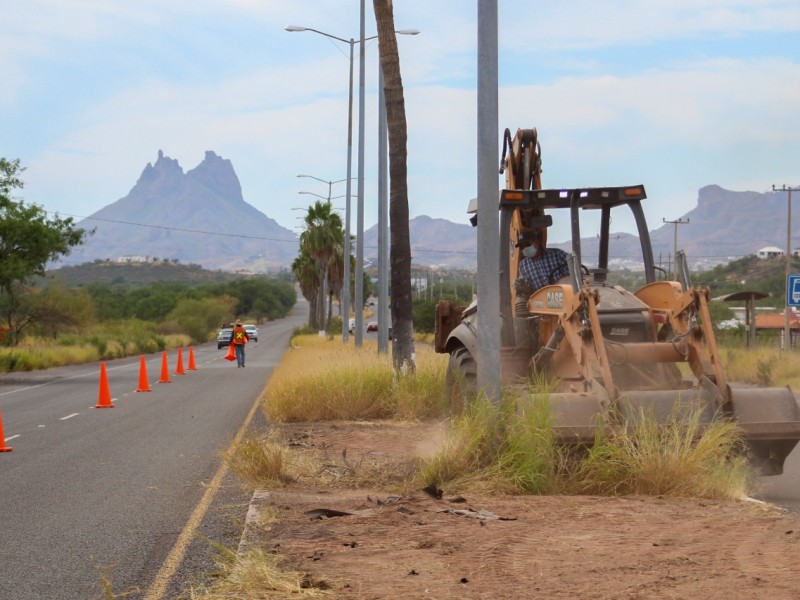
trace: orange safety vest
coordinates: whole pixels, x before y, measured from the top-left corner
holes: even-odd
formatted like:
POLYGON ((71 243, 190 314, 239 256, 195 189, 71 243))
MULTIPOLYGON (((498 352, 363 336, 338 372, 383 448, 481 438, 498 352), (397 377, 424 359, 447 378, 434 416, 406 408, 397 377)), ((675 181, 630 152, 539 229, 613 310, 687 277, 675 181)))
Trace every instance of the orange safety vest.
POLYGON ((248 340, 247 333, 243 327, 235 327, 233 330, 233 334, 232 343, 237 345, 246 344, 248 340))

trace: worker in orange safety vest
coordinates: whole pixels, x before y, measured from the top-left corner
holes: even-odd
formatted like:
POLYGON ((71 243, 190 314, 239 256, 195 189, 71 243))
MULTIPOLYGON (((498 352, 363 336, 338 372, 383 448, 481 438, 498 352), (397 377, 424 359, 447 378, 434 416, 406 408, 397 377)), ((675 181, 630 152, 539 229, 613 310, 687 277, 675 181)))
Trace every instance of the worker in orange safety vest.
POLYGON ((245 367, 245 344, 249 341, 249 337, 240 320, 237 320, 233 329, 231 343, 234 347, 237 363, 237 367, 241 368, 245 367))

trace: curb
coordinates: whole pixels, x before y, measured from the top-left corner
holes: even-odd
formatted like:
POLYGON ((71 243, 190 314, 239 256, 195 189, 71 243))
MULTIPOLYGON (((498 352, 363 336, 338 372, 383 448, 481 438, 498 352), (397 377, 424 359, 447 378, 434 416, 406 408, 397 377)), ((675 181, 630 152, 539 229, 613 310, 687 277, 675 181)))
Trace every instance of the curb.
POLYGON ((260 515, 262 506, 267 504, 271 493, 267 490, 255 490, 251 499, 245 519, 243 530, 237 550, 237 555, 241 555, 249 547, 251 542, 253 525, 260 515))

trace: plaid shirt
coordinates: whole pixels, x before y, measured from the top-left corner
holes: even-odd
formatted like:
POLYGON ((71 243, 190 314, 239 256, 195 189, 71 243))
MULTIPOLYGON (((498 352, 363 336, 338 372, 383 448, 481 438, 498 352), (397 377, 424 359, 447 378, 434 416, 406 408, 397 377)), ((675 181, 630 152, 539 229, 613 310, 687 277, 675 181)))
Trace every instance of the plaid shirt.
POLYGON ((533 258, 524 257, 519 264, 519 274, 532 289, 537 290, 547 285, 553 284, 563 277, 569 275, 569 270, 567 262, 567 253, 560 249, 556 248, 544 248, 540 256, 533 258))

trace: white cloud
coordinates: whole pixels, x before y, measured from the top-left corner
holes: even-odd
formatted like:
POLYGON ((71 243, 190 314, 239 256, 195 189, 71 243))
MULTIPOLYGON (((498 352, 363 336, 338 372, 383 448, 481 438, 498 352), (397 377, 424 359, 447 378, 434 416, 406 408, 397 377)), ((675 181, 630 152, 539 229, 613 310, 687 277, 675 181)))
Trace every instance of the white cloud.
MULTIPOLYGON (((303 171, 329 180, 345 177, 349 48, 312 33, 291 34, 282 30, 289 23, 319 28, 345 38, 358 35, 358 3, 327 0, 308 3, 246 0, 125 4, 121 2, 33 2, 12 4, 8 14, 17 25, 0 24, 0 67, 4 80, 0 126, 7 135, 3 152, 27 164, 25 197, 61 211, 86 215, 127 194, 146 163, 154 161, 159 148, 187 169, 195 167, 209 149, 231 160, 241 180, 245 199, 289 229, 295 222, 289 207, 305 204, 298 190, 325 191, 294 176, 303 171), (220 24, 228 31, 248 31, 247 35, 209 39, 205 29, 220 24), (75 82, 53 78, 66 63, 76 72, 75 82), (109 72, 93 72, 98 55, 109 72)), ((698 187, 713 183, 732 188, 787 182, 796 169, 795 148, 800 130, 800 65, 797 55, 778 44, 755 57, 715 55, 707 43, 696 53, 672 56, 669 43, 741 35, 745 49, 751 32, 800 30, 800 10, 793 1, 628 1, 611 5, 584 0, 558 3, 501 2, 501 56, 500 129, 537 126, 544 151, 544 185, 567 186, 645 183, 651 197, 650 222, 681 216, 695 205, 698 187), (636 48, 657 41, 664 43, 654 64, 638 65, 636 48), (607 47, 619 51, 604 59, 576 49, 607 47), (546 80, 539 69, 549 67, 546 80)), ((476 194, 475 4, 454 0, 436 2, 409 0, 395 5, 397 27, 418 27, 422 35, 399 38, 409 126, 409 188, 411 217, 425 214, 464 223, 466 202, 476 194)), ((367 46, 365 223, 375 223, 376 101, 377 44, 367 46)), ((375 32, 368 3, 367 35, 375 32)), ((356 168, 357 132, 354 128, 353 175, 356 168)))

